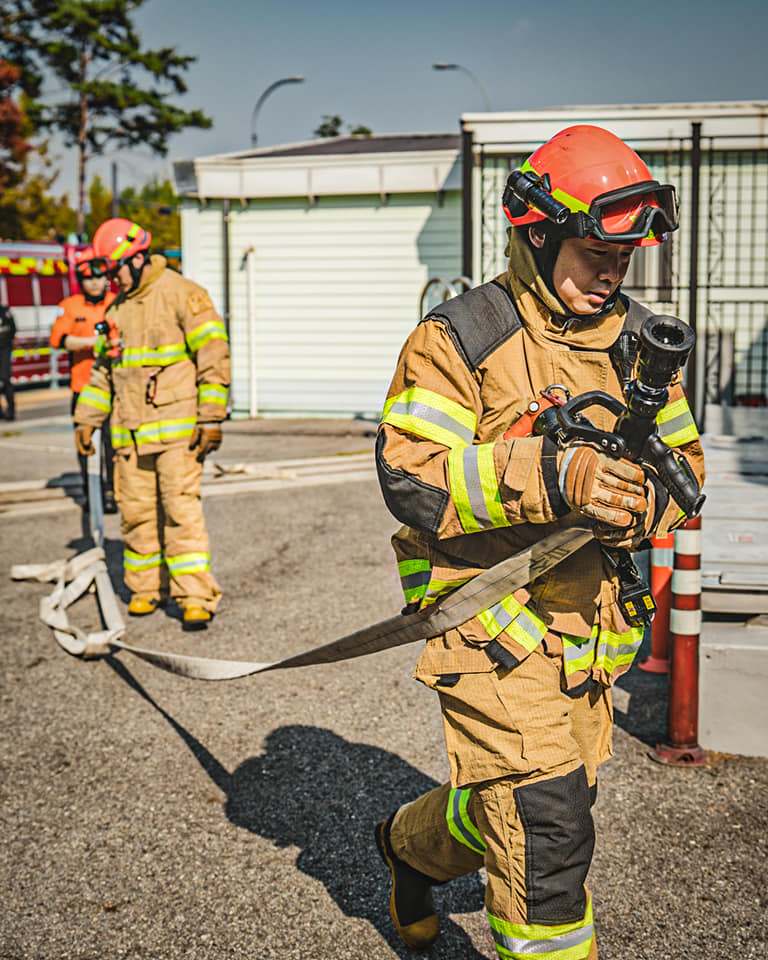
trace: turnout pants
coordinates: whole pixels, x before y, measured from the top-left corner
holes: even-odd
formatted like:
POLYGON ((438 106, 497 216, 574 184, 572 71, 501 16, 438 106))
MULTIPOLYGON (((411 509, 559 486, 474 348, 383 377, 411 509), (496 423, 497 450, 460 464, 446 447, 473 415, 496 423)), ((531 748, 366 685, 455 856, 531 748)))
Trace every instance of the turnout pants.
POLYGON ((202 510, 201 491, 202 464, 198 463, 186 440, 167 447, 158 453, 139 454, 135 447, 117 449, 115 459, 115 496, 121 512, 121 531, 125 541, 124 562, 124 579, 131 593, 163 598, 169 595, 182 605, 194 602, 214 613, 222 593, 210 570, 209 542, 202 510))
MULTIPOLYGON (((449 753, 466 749, 480 754, 493 743, 493 764, 508 740, 509 774, 458 786, 446 784, 399 808, 391 826, 391 842, 396 856, 440 883, 462 876, 485 866, 487 871, 486 908, 499 956, 505 960, 597 960, 590 895, 585 885, 594 845, 594 829, 590 808, 596 794, 596 766, 610 755, 612 716, 609 691, 597 685, 573 699, 560 690, 561 658, 540 647, 516 668, 450 678, 451 686, 440 690, 449 753)), ((452 770, 462 769, 461 758, 451 757, 452 770)), ((482 755, 477 755, 473 765, 482 767, 482 755)))

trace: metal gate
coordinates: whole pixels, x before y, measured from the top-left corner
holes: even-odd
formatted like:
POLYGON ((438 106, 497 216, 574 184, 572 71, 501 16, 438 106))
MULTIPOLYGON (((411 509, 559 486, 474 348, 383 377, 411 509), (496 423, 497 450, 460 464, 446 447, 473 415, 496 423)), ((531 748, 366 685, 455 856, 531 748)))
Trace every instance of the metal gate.
POLYGON ((700 232, 701 294, 699 336, 704 338, 706 350, 704 393, 704 402, 740 406, 766 406, 768 402, 768 338, 765 330, 768 320, 768 150, 763 148, 729 149, 713 138, 703 142, 701 163, 702 213, 700 232))
MULTIPOLYGON (((687 387, 701 427, 705 403, 744 406, 768 406, 768 153, 763 136, 701 137, 701 124, 693 122, 690 136, 673 141, 666 150, 643 150, 642 142, 632 142, 658 181, 676 184, 680 197, 681 227, 665 245, 636 250, 623 289, 655 311, 680 316, 696 327, 698 339, 697 357, 689 365, 687 387)), ((507 174, 521 164, 531 150, 499 154, 485 144, 475 147, 471 210, 472 274, 479 281, 490 279, 505 269, 506 221, 500 202, 507 174)))

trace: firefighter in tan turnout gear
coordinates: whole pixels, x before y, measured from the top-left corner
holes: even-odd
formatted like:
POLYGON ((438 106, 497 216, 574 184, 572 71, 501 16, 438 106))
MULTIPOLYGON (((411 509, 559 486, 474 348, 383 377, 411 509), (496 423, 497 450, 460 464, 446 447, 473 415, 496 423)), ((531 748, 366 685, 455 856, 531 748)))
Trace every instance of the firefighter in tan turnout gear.
MULTIPOLYGON (((678 226, 675 188, 655 182, 642 160, 615 135, 590 125, 565 129, 530 156, 511 184, 535 184, 567 207, 556 224, 517 192, 504 193, 509 222, 508 271, 436 308, 415 330, 403 348, 385 406, 377 443, 377 464, 385 502, 403 526, 392 540, 409 609, 420 609, 492 565, 560 528, 590 522, 596 537, 550 571, 450 633, 427 642, 414 675, 440 695, 451 781, 402 806, 376 828, 376 844, 393 877, 389 911, 405 944, 421 949, 436 939, 439 923, 430 888, 486 866, 486 909, 499 956, 511 960, 593 960, 597 955, 591 898, 585 883, 595 840, 590 808, 596 797, 597 767, 611 755, 611 683, 628 669, 643 637, 643 627, 627 623, 618 602, 619 583, 603 547, 636 547, 651 534, 662 534, 684 519, 653 471, 628 460, 614 460, 583 442, 561 448, 545 436, 504 436, 549 385, 574 396, 597 389, 623 400, 619 342, 644 309, 619 289, 635 247, 659 244, 678 226)), ((685 457, 701 483, 704 466, 697 431, 678 377, 655 424, 660 439, 685 457)), ((612 431, 616 417, 601 407, 588 414, 597 428, 612 431)))
POLYGON ((185 629, 203 628, 216 609, 222 593, 210 570, 209 543, 202 511, 201 494, 202 463, 207 453, 219 448, 230 379, 230 360, 227 333, 205 290, 167 267, 165 257, 148 254, 152 236, 133 222, 116 217, 100 225, 93 238, 94 256, 103 258, 121 289, 107 313, 118 334, 109 345, 113 357, 103 357, 95 364, 90 381, 81 392, 74 414, 78 451, 92 454, 91 433, 111 414, 112 440, 115 452, 115 492, 122 519, 125 581, 132 594, 128 611, 135 615, 151 614, 169 596, 182 607, 185 629))

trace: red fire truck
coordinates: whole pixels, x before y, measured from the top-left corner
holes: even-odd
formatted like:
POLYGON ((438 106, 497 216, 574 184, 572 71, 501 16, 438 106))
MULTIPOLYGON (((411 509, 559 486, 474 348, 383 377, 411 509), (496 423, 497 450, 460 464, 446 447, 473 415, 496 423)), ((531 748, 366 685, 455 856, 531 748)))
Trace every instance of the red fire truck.
POLYGON ((67 352, 53 350, 49 344, 50 330, 57 313, 57 305, 64 297, 79 291, 74 274, 74 253, 81 245, 46 243, 0 243, 0 302, 9 306, 13 314, 17 329, 12 355, 12 382, 18 386, 31 383, 57 385, 69 377, 69 360, 67 352))

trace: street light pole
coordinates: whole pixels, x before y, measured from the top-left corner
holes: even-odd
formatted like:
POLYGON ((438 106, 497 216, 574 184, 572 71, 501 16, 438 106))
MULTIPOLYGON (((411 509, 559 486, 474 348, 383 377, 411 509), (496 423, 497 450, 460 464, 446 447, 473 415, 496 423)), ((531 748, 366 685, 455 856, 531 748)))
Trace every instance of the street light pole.
POLYGON ((457 70, 466 74, 479 89, 484 99, 486 111, 491 112, 491 107, 489 97, 483 85, 475 74, 467 68, 461 65, 441 62, 437 62, 432 65, 434 70, 457 70))
POLYGON ((304 77, 300 75, 279 79, 266 88, 257 101, 252 114, 251 123, 251 146, 256 148, 257 140, 256 123, 259 112, 264 102, 271 93, 280 86, 293 83, 304 83, 304 77))

